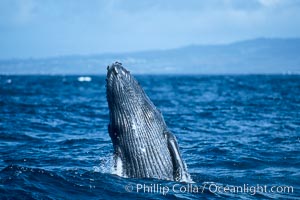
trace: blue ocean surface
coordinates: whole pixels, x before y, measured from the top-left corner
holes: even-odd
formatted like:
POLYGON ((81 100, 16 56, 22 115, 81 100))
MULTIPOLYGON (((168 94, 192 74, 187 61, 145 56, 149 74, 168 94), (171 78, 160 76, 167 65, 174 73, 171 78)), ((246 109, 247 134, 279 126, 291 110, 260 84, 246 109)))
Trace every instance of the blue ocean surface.
POLYGON ((161 111, 170 130, 176 135, 181 151, 193 181, 189 182, 179 182, 151 179, 136 179, 117 176, 112 169, 113 148, 107 129, 109 119, 106 98, 105 75, 85 77, 71 76, 0 76, 0 199, 206 199, 300 199, 300 76, 269 75, 211 76, 206 75, 190 76, 160 76, 140 75, 136 77, 150 98, 161 111))

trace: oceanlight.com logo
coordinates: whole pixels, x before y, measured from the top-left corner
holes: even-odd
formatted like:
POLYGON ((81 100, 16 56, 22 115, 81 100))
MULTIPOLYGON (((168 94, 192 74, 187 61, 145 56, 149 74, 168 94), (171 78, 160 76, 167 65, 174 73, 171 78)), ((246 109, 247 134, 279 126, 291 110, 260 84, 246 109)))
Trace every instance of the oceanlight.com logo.
POLYGON ((127 192, 143 193, 147 193, 160 194, 165 195, 169 193, 191 193, 195 194, 200 193, 213 193, 224 194, 228 193, 237 194, 247 194, 254 195, 258 193, 282 193, 280 194, 286 193, 286 194, 295 192, 293 186, 278 186, 258 185, 260 184, 254 185, 244 184, 239 186, 227 185, 223 185, 215 183, 205 183, 201 185, 191 184, 181 184, 176 184, 171 185, 155 184, 129 184, 124 187, 127 192))

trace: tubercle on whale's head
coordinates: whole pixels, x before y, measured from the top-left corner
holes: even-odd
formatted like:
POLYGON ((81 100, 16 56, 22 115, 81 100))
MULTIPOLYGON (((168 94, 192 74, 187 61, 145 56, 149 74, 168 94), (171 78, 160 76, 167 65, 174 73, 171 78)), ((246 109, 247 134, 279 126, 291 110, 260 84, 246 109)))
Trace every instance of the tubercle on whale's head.
POLYGON ((122 72, 123 75, 126 75, 123 73, 127 73, 130 74, 130 72, 123 67, 122 64, 123 63, 117 62, 116 62, 111 65, 107 66, 107 78, 111 78, 110 77, 115 75, 116 76, 120 73, 118 72, 122 72))
POLYGON ((131 104, 137 103, 138 100, 144 98, 145 94, 143 90, 135 79, 130 73, 130 72, 123 67, 121 63, 117 62, 116 62, 111 65, 107 67, 106 90, 107 95, 107 99, 110 110, 111 111, 117 107, 119 108, 117 109, 122 109, 122 107, 131 104))

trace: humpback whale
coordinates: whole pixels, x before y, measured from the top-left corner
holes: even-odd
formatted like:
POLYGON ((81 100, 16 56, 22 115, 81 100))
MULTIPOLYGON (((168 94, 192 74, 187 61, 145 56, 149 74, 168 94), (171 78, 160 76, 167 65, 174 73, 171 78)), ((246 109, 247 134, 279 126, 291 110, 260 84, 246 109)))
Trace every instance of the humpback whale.
POLYGON ((134 178, 152 178, 168 180, 181 181, 189 180, 189 176, 186 165, 182 159, 176 138, 169 130, 160 111, 155 106, 146 94, 135 78, 131 75, 129 71, 124 68, 121 63, 116 62, 107 67, 106 90, 110 121, 108 127, 108 131, 112 141, 114 150, 114 167, 120 169, 122 176, 134 178))

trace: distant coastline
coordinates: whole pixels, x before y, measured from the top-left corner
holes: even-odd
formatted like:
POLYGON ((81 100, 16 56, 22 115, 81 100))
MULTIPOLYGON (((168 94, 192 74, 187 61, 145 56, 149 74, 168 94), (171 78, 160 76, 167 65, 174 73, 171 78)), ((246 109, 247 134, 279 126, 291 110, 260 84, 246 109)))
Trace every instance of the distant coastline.
POLYGON ((248 40, 228 44, 212 45, 192 45, 180 48, 165 50, 156 50, 126 53, 108 53, 96 55, 77 55, 42 58, 14 59, 0 60, 0 74, 22 75, 31 74, 29 75, 42 74, 46 75, 51 74, 63 75, 82 74, 105 74, 107 65, 117 60, 129 68, 133 73, 140 74, 300 74, 300 38, 289 38, 283 39, 275 38, 271 39, 263 38, 248 40))

